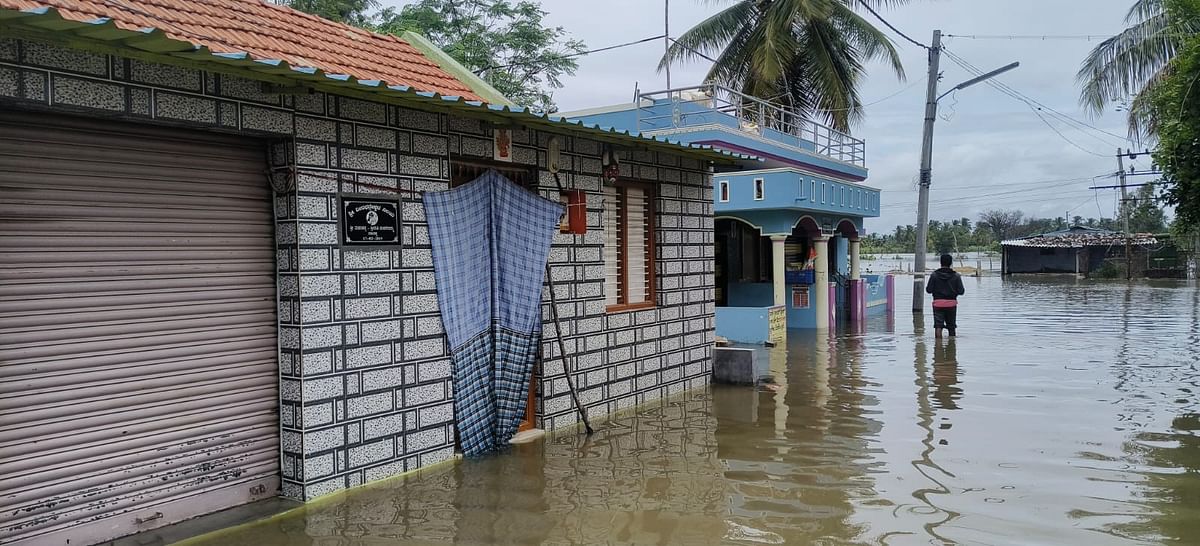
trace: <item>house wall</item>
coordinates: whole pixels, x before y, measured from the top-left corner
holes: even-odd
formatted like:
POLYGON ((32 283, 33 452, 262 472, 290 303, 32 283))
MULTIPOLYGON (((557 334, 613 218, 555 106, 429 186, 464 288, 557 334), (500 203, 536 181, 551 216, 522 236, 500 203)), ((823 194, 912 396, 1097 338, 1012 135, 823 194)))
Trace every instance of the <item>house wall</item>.
POLYGON ((1077 249, 1069 248, 1058 248, 1046 249, 1030 247, 1007 247, 1007 272, 1012 273, 1076 273, 1076 255, 1077 249), (1047 254, 1042 254, 1043 250, 1047 251, 1047 254))
MULTIPOLYGON (((0 107, 41 109, 259 136, 277 173, 275 202, 278 284, 283 496, 305 500, 446 460, 454 454, 451 365, 438 311, 428 232, 418 196, 401 193, 403 246, 395 248, 340 248, 338 228, 339 197, 350 194, 394 194, 375 186, 421 191, 447 190, 451 155, 489 156, 491 129, 481 121, 323 93, 284 95, 267 93, 252 79, 64 49, 40 43, 0 38, 0 107)), ((566 351, 574 356, 580 397, 594 418, 708 383, 714 324, 712 192, 706 166, 693 159, 641 151, 623 154, 622 175, 657 182, 657 308, 609 315, 604 308, 599 143, 564 136, 562 185, 588 191, 588 234, 556 236, 551 254, 553 287, 559 300, 566 351)), ((552 341, 558 329, 547 323, 537 421, 547 429, 565 428, 578 422, 566 389, 561 356, 552 341)), ((514 157, 518 163, 544 165, 547 133, 517 129, 514 157)), ((553 178, 543 171, 537 190, 550 197, 558 194, 553 178)))
POLYGON ((721 214, 760 210, 789 209, 802 210, 811 214, 822 213, 839 218, 848 218, 861 227, 864 217, 879 217, 880 190, 856 184, 839 181, 826 177, 814 176, 791 169, 770 169, 755 171, 720 173, 714 176, 714 185, 729 182, 729 200, 716 202, 716 211, 721 214), (763 199, 755 199, 755 179, 763 179, 763 199))

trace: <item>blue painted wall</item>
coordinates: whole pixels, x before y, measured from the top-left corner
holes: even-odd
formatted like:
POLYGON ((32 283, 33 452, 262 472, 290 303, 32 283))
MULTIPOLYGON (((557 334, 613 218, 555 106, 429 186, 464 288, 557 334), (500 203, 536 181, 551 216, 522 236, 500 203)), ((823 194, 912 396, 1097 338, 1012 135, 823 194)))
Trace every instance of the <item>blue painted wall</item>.
POLYGON ((774 305, 774 295, 773 284, 769 283, 730 283, 727 289, 728 293, 727 300, 731 307, 765 307, 774 305))
POLYGON ((715 311, 716 319, 716 335, 738 343, 760 344, 769 340, 768 307, 716 307, 715 311))
POLYGON ((786 289, 788 329, 811 329, 816 328, 815 297, 812 286, 808 285, 789 285, 786 289), (792 294, 793 287, 798 287, 802 290, 808 291, 809 297, 809 307, 805 309, 796 308, 792 306, 793 301, 792 294))
MULTIPOLYGON (((714 195, 716 212, 775 209, 800 209, 858 218, 880 216, 880 190, 805 174, 791 170, 766 170, 737 173, 719 173, 714 175, 714 195), (722 182, 729 182, 729 201, 722 201, 720 188, 722 182), (763 179, 763 199, 756 199, 755 179, 763 179)), ((861 227, 861 220, 855 223, 861 227)))

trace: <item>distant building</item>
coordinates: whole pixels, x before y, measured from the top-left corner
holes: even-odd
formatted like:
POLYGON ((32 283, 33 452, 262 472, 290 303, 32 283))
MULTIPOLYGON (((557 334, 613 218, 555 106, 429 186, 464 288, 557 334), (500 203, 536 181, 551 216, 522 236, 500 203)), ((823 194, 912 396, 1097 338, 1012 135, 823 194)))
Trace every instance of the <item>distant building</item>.
MULTIPOLYGON (((1111 259, 1123 259, 1125 255, 1126 236, 1122 232, 1077 226, 1066 229, 1044 233, 1002 242, 1002 274, 1051 273, 1070 273, 1086 276, 1102 267, 1105 261, 1111 259)), ((1146 257, 1149 248, 1159 245, 1158 240, 1151 234, 1134 234, 1131 241, 1135 256, 1142 256, 1134 261, 1134 268, 1145 269, 1146 257)))
POLYGON ((754 343, 779 335, 782 328, 826 329, 841 317, 860 322, 869 314, 885 312, 888 299, 887 276, 861 274, 859 263, 859 239, 864 233, 864 219, 880 216, 880 191, 866 185, 865 142, 813 121, 796 112, 719 85, 708 85, 639 94, 634 102, 561 114, 566 118, 626 131, 642 136, 752 155, 762 162, 749 170, 742 164, 718 170, 713 179, 714 226, 717 334, 730 340, 754 343))

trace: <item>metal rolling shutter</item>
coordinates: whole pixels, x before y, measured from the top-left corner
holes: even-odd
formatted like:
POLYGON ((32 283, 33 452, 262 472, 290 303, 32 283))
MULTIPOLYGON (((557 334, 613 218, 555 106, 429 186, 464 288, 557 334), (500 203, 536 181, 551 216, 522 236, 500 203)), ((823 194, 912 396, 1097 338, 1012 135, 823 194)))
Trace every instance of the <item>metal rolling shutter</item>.
POLYGON ((0 544, 89 544, 153 528, 277 493, 279 467, 277 329, 272 205, 261 143, 196 133, 69 118, 0 112, 0 544))

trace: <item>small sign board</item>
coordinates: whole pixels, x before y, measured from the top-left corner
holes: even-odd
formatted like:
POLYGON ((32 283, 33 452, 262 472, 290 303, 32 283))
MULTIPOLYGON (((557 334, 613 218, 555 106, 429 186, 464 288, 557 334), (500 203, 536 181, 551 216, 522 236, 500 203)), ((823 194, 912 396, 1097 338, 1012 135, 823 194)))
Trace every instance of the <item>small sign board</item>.
POLYGON ((342 243, 346 245, 378 245, 399 243, 399 203, 393 200, 362 198, 343 198, 342 203, 342 243))
POLYGON ((768 339, 772 342, 780 342, 786 339, 787 321, 787 315, 785 306, 776 306, 768 308, 768 339))
POLYGON ((794 285, 792 288, 792 308, 797 309, 807 309, 810 307, 809 294, 809 285, 794 285))

